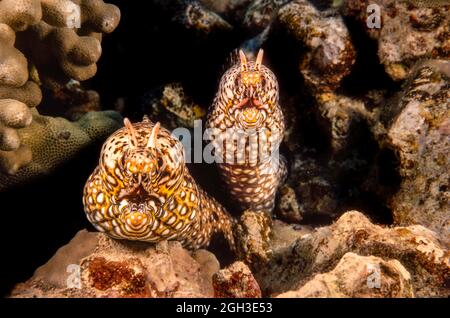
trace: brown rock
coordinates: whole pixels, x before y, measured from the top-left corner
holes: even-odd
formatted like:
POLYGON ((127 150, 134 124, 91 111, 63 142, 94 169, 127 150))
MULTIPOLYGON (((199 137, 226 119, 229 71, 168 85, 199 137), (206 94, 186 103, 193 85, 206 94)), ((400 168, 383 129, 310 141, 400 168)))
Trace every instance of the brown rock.
POLYGON ((364 215, 356 211, 350 211, 341 216, 333 225, 319 228, 310 234, 302 236, 289 246, 273 250, 273 257, 263 266, 259 266, 254 273, 263 291, 269 294, 277 294, 296 289, 302 286, 316 274, 330 272, 347 252, 352 252, 362 256, 374 256, 386 259, 396 259, 403 265, 410 274, 414 293, 417 297, 441 296, 441 297, 450 295, 449 283, 450 279, 450 253, 448 249, 440 244, 437 234, 419 225, 404 227, 387 228, 372 224, 364 215))
POLYGON ((214 296, 222 298, 261 298, 261 291, 257 282, 253 276, 249 268, 242 262, 236 262, 226 268, 221 270, 213 276, 214 296))
POLYGON ((234 233, 237 249, 237 256, 249 264, 255 265, 266 262, 269 258, 271 253, 270 246, 271 218, 266 214, 247 210, 242 215, 239 222, 236 225, 234 233))
POLYGON ((44 266, 40 267, 30 279, 24 283, 18 284, 11 293, 10 297, 213 297, 213 291, 211 280, 212 272, 218 269, 218 264, 213 254, 205 251, 197 251, 196 259, 204 259, 201 263, 197 262, 187 250, 183 249, 178 242, 163 242, 157 245, 126 241, 116 241, 101 233, 89 233, 81 230, 69 244, 61 248, 44 266), (209 262, 209 268, 203 268, 209 262))
POLYGON ((281 27, 287 30, 289 34, 301 44, 307 48, 307 52, 301 59, 299 66, 300 71, 304 77, 307 85, 315 92, 327 92, 335 90, 340 85, 341 79, 350 72, 351 68, 355 61, 355 50, 351 42, 349 33, 341 17, 317 10, 312 4, 305 0, 295 0, 282 7, 278 13, 278 21, 281 27))
POLYGON ((337 265, 332 271, 322 274, 318 274, 311 280, 297 290, 283 293, 277 296, 279 298, 309 298, 326 297, 339 298, 343 297, 374 298, 382 297, 386 298, 397 298, 414 297, 410 275, 398 260, 390 260, 386 261, 381 258, 372 256, 362 256, 349 252, 343 256, 337 265))
POLYGON ((372 0, 368 1, 351 0, 343 2, 342 13, 347 16, 354 16, 360 21, 361 27, 365 28, 369 35, 378 41, 378 54, 380 61, 385 67, 386 72, 395 80, 402 80, 410 75, 414 65, 418 60, 426 58, 437 58, 448 59, 450 52, 450 47, 448 37, 450 31, 449 16, 450 5, 446 4, 435 5, 432 1, 421 1, 422 5, 418 6, 410 5, 407 1, 385 0, 372 0), (367 28, 367 7, 370 3, 378 6, 380 15, 380 28, 367 28))
POLYGON ((395 223, 401 225, 421 224, 436 232, 441 234, 441 239, 450 245, 450 220, 449 216, 450 206, 450 187, 449 180, 450 162, 449 158, 450 140, 448 132, 450 113, 450 83, 450 62, 434 60, 418 65, 403 92, 380 110, 380 123, 373 128, 381 146, 394 151, 399 161, 398 171, 401 178, 399 189, 391 198, 390 203, 395 223))

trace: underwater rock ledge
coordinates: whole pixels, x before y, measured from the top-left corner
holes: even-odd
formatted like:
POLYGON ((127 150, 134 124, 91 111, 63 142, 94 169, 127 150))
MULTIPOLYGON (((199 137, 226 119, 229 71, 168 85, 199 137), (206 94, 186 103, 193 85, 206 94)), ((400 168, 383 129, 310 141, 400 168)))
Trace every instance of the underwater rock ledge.
POLYGON ((349 211, 339 218, 333 225, 319 228, 311 232, 300 231, 293 235, 289 226, 274 226, 271 249, 267 259, 247 266, 244 262, 236 262, 222 270, 215 255, 205 250, 191 252, 181 247, 180 242, 163 242, 155 245, 146 243, 114 240, 102 233, 90 233, 85 230, 79 232, 70 243, 59 249, 47 263, 36 270, 32 278, 14 288, 9 297, 214 297, 258 297, 262 295, 274 297, 422 297, 433 296, 450 297, 450 251, 439 243, 439 237, 433 232, 419 225, 391 228, 374 225, 361 212, 349 211), (371 286, 371 275, 378 269, 380 276, 371 286), (66 285, 78 283, 80 288, 66 285), (79 268, 80 276, 74 275, 79 268))

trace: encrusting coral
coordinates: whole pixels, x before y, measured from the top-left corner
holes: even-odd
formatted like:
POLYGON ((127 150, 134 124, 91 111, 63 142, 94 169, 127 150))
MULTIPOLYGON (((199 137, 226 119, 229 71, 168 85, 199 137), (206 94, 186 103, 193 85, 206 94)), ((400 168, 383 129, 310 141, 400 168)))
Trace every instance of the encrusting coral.
POLYGON ((0 157, 3 164, 0 168, 2 172, 13 173, 31 161, 32 157, 22 155, 23 151, 29 152, 19 137, 18 129, 30 126, 32 119, 30 109, 40 104, 42 97, 40 84, 53 89, 63 86, 71 79, 85 81, 95 75, 97 69, 96 64, 101 54, 101 44, 102 34, 112 32, 118 25, 121 13, 117 7, 99 0, 3 0, 0 4, 0 140, 0 157))
POLYGON ((4 190, 13 186, 25 183, 40 175, 44 175, 49 173, 71 158, 85 147, 95 142, 102 140, 122 126, 122 118, 119 113, 114 111, 90 112, 84 115, 77 122, 72 122, 60 117, 55 118, 47 116, 40 115, 34 109, 33 120, 29 126, 18 131, 18 135, 24 145, 14 152, 2 152, 0 159, 0 168, 10 172, 0 178, 0 191, 4 190), (33 160, 23 168, 19 169, 21 160, 31 159, 31 152, 33 155, 33 160))

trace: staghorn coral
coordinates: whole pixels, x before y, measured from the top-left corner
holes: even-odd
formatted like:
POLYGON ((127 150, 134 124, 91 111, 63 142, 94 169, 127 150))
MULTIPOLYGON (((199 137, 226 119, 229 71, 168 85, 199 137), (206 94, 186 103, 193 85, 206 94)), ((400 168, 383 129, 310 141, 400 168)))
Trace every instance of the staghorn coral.
POLYGON ((33 120, 29 126, 18 131, 19 137, 23 145, 16 152, 12 153, 6 152, 1 158, 0 162, 2 171, 9 171, 11 175, 4 175, 0 180, 0 191, 16 185, 25 183, 38 176, 48 174, 81 150, 85 147, 106 137, 121 126, 122 119, 120 115, 114 111, 96 112, 92 112, 88 113, 75 122, 71 122, 63 118, 58 117, 56 118, 39 115, 34 109, 33 120), (18 171, 20 160, 31 157, 30 150, 33 155, 33 161, 18 171))
POLYGON ((24 151, 30 154, 20 140, 18 130, 30 125, 32 118, 30 109, 41 103, 42 95, 39 83, 54 89, 63 86, 71 79, 82 81, 90 78, 96 74, 96 64, 101 54, 101 41, 102 33, 111 33, 116 27, 120 19, 120 11, 114 5, 106 4, 101 0, 2 0, 0 4, 0 114, 0 160, 2 164, 0 168, 2 172, 13 173, 30 162, 32 157, 28 155, 23 156, 24 151), (34 71, 34 76, 30 76, 30 70, 34 71), (10 114, 15 114, 14 120, 10 114))

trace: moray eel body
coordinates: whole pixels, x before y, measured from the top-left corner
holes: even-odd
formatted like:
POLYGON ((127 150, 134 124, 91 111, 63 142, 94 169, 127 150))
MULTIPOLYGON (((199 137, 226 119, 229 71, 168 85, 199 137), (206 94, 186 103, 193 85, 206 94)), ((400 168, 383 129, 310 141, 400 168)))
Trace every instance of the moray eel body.
POLYGON ((216 160, 224 181, 232 196, 240 204, 242 211, 247 209, 269 213, 273 210, 277 188, 286 176, 286 164, 284 158, 280 156, 278 152, 285 128, 283 115, 278 102, 279 98, 278 85, 275 75, 266 67, 262 65, 263 51, 261 49, 255 61, 248 61, 244 53, 240 51, 240 61, 226 71, 221 80, 218 92, 208 115, 207 127, 209 132, 209 138, 214 145, 216 160))
POLYGON ((87 181, 84 189, 83 202, 88 220, 99 230, 114 238, 152 242, 158 242, 164 240, 178 240, 186 247, 195 249, 209 245, 212 234, 222 231, 233 249, 232 225, 233 221, 221 205, 203 191, 194 181, 185 164, 184 150, 181 142, 170 134, 170 132, 144 117, 143 122, 132 124, 125 118, 125 126, 111 135, 102 147, 99 164, 87 181))

